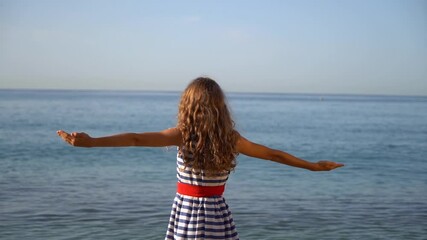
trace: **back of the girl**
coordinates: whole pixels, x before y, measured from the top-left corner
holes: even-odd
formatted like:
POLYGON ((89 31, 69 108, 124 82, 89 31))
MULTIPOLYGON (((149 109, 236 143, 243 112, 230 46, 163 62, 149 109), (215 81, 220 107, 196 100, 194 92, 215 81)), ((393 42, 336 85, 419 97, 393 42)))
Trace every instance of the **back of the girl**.
POLYGON ((179 147, 177 157, 177 192, 171 213, 166 239, 239 239, 231 213, 222 195, 230 172, 235 166, 235 159, 237 155, 236 144, 238 135, 234 128, 234 123, 228 110, 223 92, 216 82, 208 78, 198 78, 191 83, 183 93, 180 101, 177 126, 182 136, 182 146, 179 147))

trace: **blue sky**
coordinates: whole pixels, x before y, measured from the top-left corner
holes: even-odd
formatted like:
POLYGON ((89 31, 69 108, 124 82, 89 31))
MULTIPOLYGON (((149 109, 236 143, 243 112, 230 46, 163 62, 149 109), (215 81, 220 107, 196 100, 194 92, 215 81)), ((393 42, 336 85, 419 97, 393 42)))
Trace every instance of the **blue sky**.
POLYGON ((406 0, 396 1, 392 0, 324 1, 319 0, 279 1, 126 1, 40 1, 0 0, 0 88, 75 89, 153 90, 181 91, 191 79, 201 75, 208 75, 217 80, 226 91, 235 92, 332 93, 371 94, 427 95, 427 1, 406 0))

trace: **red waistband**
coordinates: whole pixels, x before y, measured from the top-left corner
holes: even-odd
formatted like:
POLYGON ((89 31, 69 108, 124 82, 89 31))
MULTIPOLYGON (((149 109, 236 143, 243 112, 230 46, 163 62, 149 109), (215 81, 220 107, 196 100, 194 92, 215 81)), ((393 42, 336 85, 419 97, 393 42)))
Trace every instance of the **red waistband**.
POLYGON ((191 196, 196 197, 205 197, 220 196, 224 193, 225 185, 217 186, 200 186, 187 184, 179 182, 177 184, 177 191, 179 194, 191 196))

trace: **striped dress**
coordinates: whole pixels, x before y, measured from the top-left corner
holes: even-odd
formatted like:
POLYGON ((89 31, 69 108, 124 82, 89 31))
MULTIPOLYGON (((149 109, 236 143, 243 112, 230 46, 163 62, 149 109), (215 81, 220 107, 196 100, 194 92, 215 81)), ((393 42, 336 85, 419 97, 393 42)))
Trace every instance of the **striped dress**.
MULTIPOLYGON (((225 200, 222 196, 206 197, 194 197, 183 195, 177 193, 173 204, 165 240, 166 239, 227 239, 232 240, 239 239, 231 213, 225 200)), ((206 186, 219 186, 225 184, 229 176, 229 172, 212 177, 205 176, 203 173, 199 174, 195 174, 188 168, 184 169, 184 161, 178 153, 177 158, 177 175, 178 181, 187 184, 206 186)))

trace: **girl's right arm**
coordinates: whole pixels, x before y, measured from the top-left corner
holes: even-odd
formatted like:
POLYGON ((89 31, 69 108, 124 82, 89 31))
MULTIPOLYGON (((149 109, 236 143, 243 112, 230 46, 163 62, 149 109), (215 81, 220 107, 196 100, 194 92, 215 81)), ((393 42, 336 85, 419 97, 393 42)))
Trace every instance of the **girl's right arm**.
POLYGON ((282 151, 274 149, 269 148, 265 146, 252 142, 248 140, 242 136, 240 136, 237 144, 238 152, 248 156, 262 159, 269 160, 283 164, 289 165, 295 167, 307 169, 313 171, 328 171, 340 167, 345 166, 342 164, 329 161, 320 161, 316 163, 310 162, 304 160, 282 151))
POLYGON ((156 132, 134 133, 122 133, 114 135, 94 138, 85 133, 80 133, 74 132, 70 134, 62 130, 58 130, 57 133, 62 139, 68 143, 73 146, 80 147, 124 147, 139 146, 152 147, 175 146, 181 146, 181 136, 180 131, 175 128, 170 128, 162 131, 156 132))

